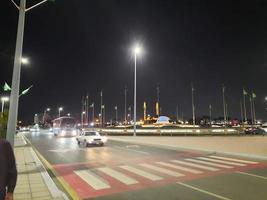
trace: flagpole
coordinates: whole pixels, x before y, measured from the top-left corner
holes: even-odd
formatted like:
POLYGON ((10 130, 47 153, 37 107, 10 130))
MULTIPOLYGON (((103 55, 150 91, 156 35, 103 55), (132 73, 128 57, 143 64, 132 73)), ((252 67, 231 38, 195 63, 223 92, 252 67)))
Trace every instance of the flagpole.
POLYGON ((222 89, 223 101, 223 106, 224 120, 224 127, 226 127, 226 111, 225 98, 225 89, 224 85, 222 85, 222 89))
POLYGON ((194 128, 195 126, 195 111, 194 98, 194 90, 193 83, 191 84, 192 96, 192 114, 193 120, 192 118, 193 122, 194 128))
POLYGON ((212 106, 213 105, 209 104, 209 109, 210 123, 210 127, 212 124, 211 125, 212 118, 212 106))
POLYGON ((244 111, 244 123, 248 122, 247 121, 247 117, 246 108, 246 103, 245 99, 246 93, 243 87, 243 97, 244 111))
POLYGON ((244 121, 243 116, 243 109, 242 100, 240 100, 240 106, 241 116, 241 120, 243 124, 243 119, 244 121))
POLYGON ((101 109, 100 110, 101 117, 100 122, 100 126, 103 127, 103 115, 102 110, 103 98, 102 100, 103 96, 103 92, 101 88, 100 97, 101 97, 100 102, 101 100, 100 105, 101 109))
POLYGON ((92 121, 94 124, 94 103, 93 101, 92 108, 92 121))
POLYGON ((124 111, 124 116, 125 114, 124 119, 125 126, 127 123, 127 86, 125 86, 124 94, 125 96, 125 103, 124 107, 125 105, 124 109, 126 109, 124 111))
POLYGON ((178 113, 179 115, 178 110, 179 108, 177 104, 176 109, 176 113, 177 123, 179 120, 179 116, 178 113))
POLYGON ((253 112, 252 101, 252 97, 249 97, 250 103, 250 107, 251 113, 250 111, 251 117, 251 125, 253 125, 253 112))
POLYGON ((254 124, 256 124, 256 119, 255 106, 254 100, 256 97, 256 95, 253 91, 252 96, 252 102, 253 110, 254 124))

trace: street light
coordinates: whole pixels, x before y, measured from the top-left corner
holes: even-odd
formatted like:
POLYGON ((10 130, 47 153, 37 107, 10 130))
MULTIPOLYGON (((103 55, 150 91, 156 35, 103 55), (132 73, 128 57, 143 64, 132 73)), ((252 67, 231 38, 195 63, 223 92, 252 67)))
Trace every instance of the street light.
POLYGON ((52 109, 48 108, 47 108, 44 110, 43 117, 43 124, 45 124, 45 118, 46 112, 48 112, 52 109))
POLYGON ((81 114, 81 125, 83 129, 83 123, 84 125, 83 121, 84 122, 83 116, 84 116, 86 112, 84 110, 81 114))
POLYGON ((10 143, 13 148, 14 144, 14 135, 16 131, 17 120, 18 110, 19 90, 20 86, 20 76, 22 60, 21 61, 22 56, 23 42, 24 27, 25 21, 25 13, 30 10, 46 2, 48 0, 44 0, 28 8, 26 8, 26 0, 20 0, 20 4, 19 6, 14 2, 16 1, 11 1, 19 11, 19 15, 17 32, 16 45, 15 51, 14 62, 12 78, 12 85, 11 87, 12 89, 10 97, 10 105, 8 121, 6 138, 10 143))
POLYGON ((59 118, 60 116, 61 111, 63 111, 63 107, 59 107, 58 112, 59 110, 59 118))
POLYGON ((22 57, 21 60, 21 64, 24 64, 25 65, 29 64, 29 59, 25 57, 22 57))
POLYGON ((134 75, 134 136, 136 136, 136 69, 137 55, 140 55, 142 51, 142 48, 137 44, 136 44, 133 49, 134 57, 135 64, 134 75))
POLYGON ((1 98, 2 104, 2 117, 3 115, 4 107, 4 103, 10 99, 7 97, 3 97, 1 98))

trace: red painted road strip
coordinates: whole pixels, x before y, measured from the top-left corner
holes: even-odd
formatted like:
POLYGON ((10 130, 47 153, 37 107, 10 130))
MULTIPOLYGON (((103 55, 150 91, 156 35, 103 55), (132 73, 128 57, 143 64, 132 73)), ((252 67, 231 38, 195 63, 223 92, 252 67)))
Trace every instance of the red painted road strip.
MULTIPOLYGON (((194 174, 164 166, 164 168, 175 171, 186 175, 182 177, 172 177, 162 173, 158 172, 153 172, 146 169, 138 165, 138 162, 134 164, 128 164, 130 165, 144 171, 146 171, 162 177, 164 180, 152 181, 138 175, 123 169, 119 167, 121 163, 110 162, 111 165, 103 165, 103 163, 96 163, 96 162, 92 164, 90 163, 78 163, 63 165, 65 164, 55 165, 53 166, 55 169, 67 182, 77 193, 81 199, 85 199, 113 194, 127 191, 131 191, 154 187, 183 181, 197 179, 230 173, 236 171, 246 171, 252 169, 256 169, 263 168, 267 167, 267 163, 252 164, 242 167, 235 166, 231 169, 224 169, 220 168, 220 171, 214 172, 203 171, 203 174, 194 174), (77 175, 73 172, 78 170, 89 170, 94 172, 108 183, 111 187, 106 189, 98 190, 94 189, 77 175), (108 167, 120 172, 138 181, 137 184, 130 185, 126 185, 111 177, 95 169, 99 167, 108 167)), ((156 156, 156 158, 137 160, 142 163, 146 162, 145 163, 161 167, 163 166, 156 164, 156 162, 170 162, 175 156, 171 156, 167 158, 159 160, 156 156)), ((181 159, 180 155, 178 159, 181 159)), ((177 154, 176 157, 177 160, 177 154)))

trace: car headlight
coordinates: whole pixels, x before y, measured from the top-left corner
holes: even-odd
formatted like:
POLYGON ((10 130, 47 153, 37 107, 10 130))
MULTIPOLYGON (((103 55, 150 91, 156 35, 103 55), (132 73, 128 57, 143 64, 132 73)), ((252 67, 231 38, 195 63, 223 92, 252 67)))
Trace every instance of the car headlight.
POLYGON ((61 132, 62 135, 65 135, 66 133, 65 129, 64 131, 63 129, 61 132))
POLYGON ((105 144, 106 143, 108 139, 106 138, 108 137, 104 136, 103 135, 102 140, 105 144))
POLYGON ((72 135, 76 135, 77 134, 76 130, 72 130, 72 135))

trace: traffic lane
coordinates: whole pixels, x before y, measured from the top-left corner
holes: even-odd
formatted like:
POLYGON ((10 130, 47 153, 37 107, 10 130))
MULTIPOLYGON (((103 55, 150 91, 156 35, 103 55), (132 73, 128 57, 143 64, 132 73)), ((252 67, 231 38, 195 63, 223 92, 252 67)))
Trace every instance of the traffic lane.
MULTIPOLYGON (((90 199, 97 200, 122 200, 126 199, 131 200, 137 200, 141 199, 146 200, 159 200, 163 199, 174 200, 207 200, 212 199, 233 200, 237 199, 248 200, 260 200, 267 199, 266 186, 267 188, 267 177, 255 177, 245 174, 241 174, 237 172, 235 172, 228 174, 224 174, 216 176, 202 178, 202 179, 193 180, 182 182, 177 182, 173 184, 166 185, 154 188, 150 188, 136 191, 126 192, 100 197, 90 199)), ((250 170, 249 172, 253 174, 257 173, 259 170, 250 170)), ((265 168, 260 170, 263 173, 267 173, 267 168, 265 168)))
POLYGON ((150 159, 158 157, 172 156, 177 157, 190 156, 192 154, 197 155, 194 153, 165 149, 141 145, 137 145, 129 143, 113 141, 108 141, 104 147, 93 146, 87 147, 77 145, 76 139, 73 136, 72 138, 58 137, 53 136, 53 134, 46 131, 47 132, 43 131, 38 134, 36 133, 30 133, 26 134, 27 137, 39 152, 52 164, 64 164, 94 162, 101 162, 105 164, 115 162, 135 162, 140 159, 150 159))
POLYGON ((159 187, 140 190, 137 191, 125 192, 102 197, 90 198, 90 200, 126 200, 124 199, 131 200, 165 200, 163 199, 172 200, 214 200, 214 197, 209 195, 192 190, 186 187, 183 187, 175 183, 175 184, 166 185, 159 187))

